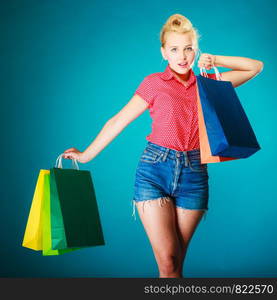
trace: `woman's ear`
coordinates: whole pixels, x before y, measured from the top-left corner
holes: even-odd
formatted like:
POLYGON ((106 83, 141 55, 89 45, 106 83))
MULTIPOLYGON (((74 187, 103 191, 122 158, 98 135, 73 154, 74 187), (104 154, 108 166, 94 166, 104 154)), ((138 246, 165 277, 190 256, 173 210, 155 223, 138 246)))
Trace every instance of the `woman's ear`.
POLYGON ((165 51, 163 47, 160 48, 161 52, 162 55, 164 60, 167 60, 167 55, 166 57, 165 51))

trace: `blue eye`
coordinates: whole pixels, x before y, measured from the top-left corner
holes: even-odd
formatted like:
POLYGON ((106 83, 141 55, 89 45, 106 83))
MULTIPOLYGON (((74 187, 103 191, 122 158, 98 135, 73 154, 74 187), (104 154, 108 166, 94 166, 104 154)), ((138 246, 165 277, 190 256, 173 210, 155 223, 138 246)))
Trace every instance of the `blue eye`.
MULTIPOLYGON (((192 51, 194 49, 192 47, 188 47, 184 49, 187 50, 192 51)), ((171 51, 173 51, 174 49, 174 51, 178 49, 175 48, 172 48, 171 51)))

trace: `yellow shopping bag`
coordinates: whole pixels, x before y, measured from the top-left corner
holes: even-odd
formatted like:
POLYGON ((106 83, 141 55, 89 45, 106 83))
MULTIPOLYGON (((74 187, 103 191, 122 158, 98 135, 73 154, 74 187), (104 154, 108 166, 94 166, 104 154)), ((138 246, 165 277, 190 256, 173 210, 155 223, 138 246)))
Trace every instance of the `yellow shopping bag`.
POLYGON ((35 250, 43 250, 42 237, 42 225, 43 227, 42 218, 42 210, 44 191, 44 186, 45 174, 50 174, 50 171, 41 169, 38 178, 34 193, 30 211, 25 231, 22 246, 28 248, 35 250))
POLYGON ((29 215, 27 223, 23 240, 22 246, 28 248, 35 250, 42 250, 42 256, 55 255, 59 255, 80 249, 75 247, 73 248, 55 249, 57 250, 52 249, 51 226, 50 203, 50 170, 40 170, 33 198, 29 215))

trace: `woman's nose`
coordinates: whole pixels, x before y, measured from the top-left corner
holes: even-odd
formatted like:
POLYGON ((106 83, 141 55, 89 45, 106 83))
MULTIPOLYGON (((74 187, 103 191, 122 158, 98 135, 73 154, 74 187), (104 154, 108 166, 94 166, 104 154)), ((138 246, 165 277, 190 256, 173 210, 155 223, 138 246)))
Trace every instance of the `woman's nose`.
POLYGON ((180 57, 181 55, 181 59, 184 59, 182 60, 186 59, 186 55, 184 51, 183 53, 181 53, 180 57))

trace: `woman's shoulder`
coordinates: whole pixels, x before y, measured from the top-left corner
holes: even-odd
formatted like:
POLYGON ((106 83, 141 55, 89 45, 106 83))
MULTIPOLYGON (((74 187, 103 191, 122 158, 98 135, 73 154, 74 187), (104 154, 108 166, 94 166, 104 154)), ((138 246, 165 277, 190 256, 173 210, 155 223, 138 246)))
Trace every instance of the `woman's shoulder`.
POLYGON ((153 73, 146 75, 143 79, 143 81, 149 84, 151 84, 155 85, 159 83, 161 79, 161 76, 163 72, 155 72, 157 73, 153 73))
POLYGON ((143 77, 142 78, 138 88, 138 90, 151 90, 152 92, 155 91, 157 86, 159 86, 159 74, 157 73, 152 73, 147 75, 146 75, 143 77))

